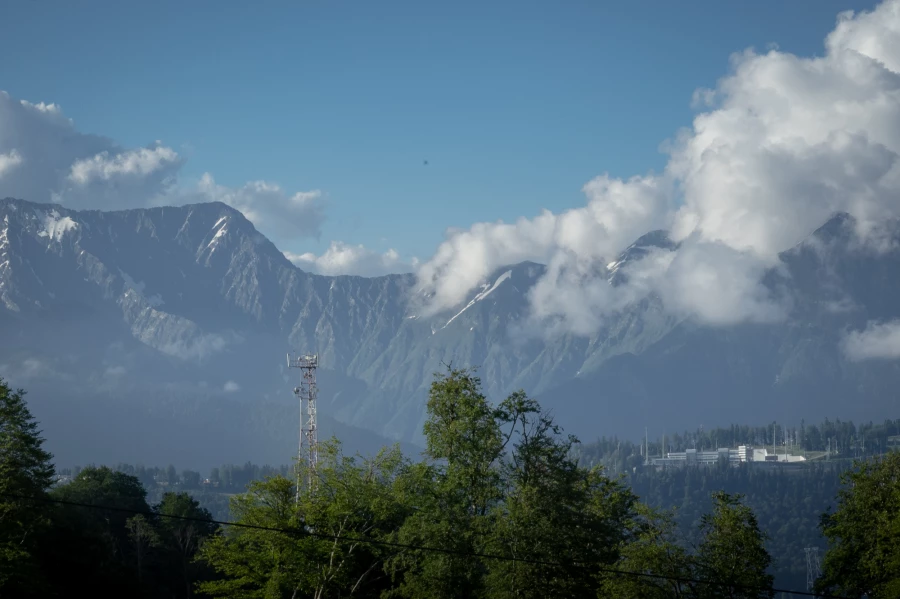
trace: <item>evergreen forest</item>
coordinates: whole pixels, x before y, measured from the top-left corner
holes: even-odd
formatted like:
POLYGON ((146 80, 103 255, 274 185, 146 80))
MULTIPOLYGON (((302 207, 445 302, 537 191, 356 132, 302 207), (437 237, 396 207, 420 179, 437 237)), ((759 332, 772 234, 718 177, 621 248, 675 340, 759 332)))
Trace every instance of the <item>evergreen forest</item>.
POLYGON ((814 590, 822 596, 900 597, 900 452, 892 450, 898 422, 863 425, 835 422, 790 429, 738 427, 680 435, 638 445, 609 438, 583 445, 563 432, 535 400, 520 391, 495 404, 486 399, 474 371, 450 368, 435 377, 428 394, 424 455, 411 459, 394 446, 371 456, 345 456, 337 439, 320 443, 318 467, 221 466, 204 477, 198 472, 128 465, 84 467, 57 471, 22 391, 0 382, 0 597, 51 597, 85 593, 97 597, 484 597, 610 597, 643 598, 786 597, 806 591, 806 548, 819 547, 822 568, 814 590), (794 453, 805 452, 809 460, 800 468, 719 465, 658 470, 647 464, 647 457, 692 446, 778 445, 794 453))

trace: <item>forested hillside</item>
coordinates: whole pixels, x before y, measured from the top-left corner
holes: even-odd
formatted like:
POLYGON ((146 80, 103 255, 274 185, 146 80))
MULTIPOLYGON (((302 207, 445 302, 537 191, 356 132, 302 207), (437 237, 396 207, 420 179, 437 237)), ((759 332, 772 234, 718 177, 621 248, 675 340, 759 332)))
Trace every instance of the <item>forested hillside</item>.
POLYGON ((659 472, 646 471, 627 477, 631 489, 648 505, 658 508, 675 510, 675 518, 680 530, 688 532, 688 542, 698 542, 695 532, 702 517, 711 507, 710 495, 714 490, 743 495, 745 504, 752 509, 758 519, 760 528, 769 535, 767 547, 773 559, 772 569, 778 587, 803 589, 806 579, 806 558, 804 548, 817 546, 823 554, 826 544, 819 527, 820 516, 835 505, 841 472, 839 468, 816 466, 798 472, 745 467, 734 468, 724 467, 671 469, 659 472))
MULTIPOLYGON (((679 529, 686 531, 697 531, 702 516, 712 508, 711 492, 717 490, 744 495, 746 505, 753 509, 759 520, 760 528, 769 534, 768 550, 772 553, 776 587, 800 588, 805 584, 806 566, 804 548, 817 547, 824 551, 825 541, 818 526, 821 514, 834 506, 841 473, 851 465, 847 462, 812 464, 798 472, 756 468, 698 468, 665 470, 643 469, 624 476, 624 480, 642 501, 655 508, 674 509, 679 529)), ((227 464, 213 470, 206 482, 201 482, 199 473, 186 471, 179 475, 174 473, 174 468, 148 468, 119 464, 116 470, 137 475, 148 491, 148 501, 159 502, 166 492, 184 491, 196 498, 217 520, 229 520, 231 516, 228 505, 229 497, 244 491, 249 483, 274 475, 291 476, 290 466, 275 468, 250 464, 238 465, 227 464)), ((696 541, 695 535, 689 535, 690 541, 696 541)))
POLYGON ((665 443, 665 451, 683 451, 689 448, 709 449, 742 445, 767 446, 770 452, 774 450, 807 456, 808 462, 799 470, 785 470, 779 467, 755 467, 693 468, 658 470, 644 465, 646 449, 637 443, 606 437, 577 448, 583 464, 601 464, 611 473, 620 473, 639 497, 649 505, 661 509, 674 509, 680 530, 693 531, 710 504, 710 491, 717 490, 744 495, 746 504, 754 510, 761 527, 771 537, 767 546, 772 554, 777 587, 802 588, 806 580, 806 547, 817 547, 824 553, 826 542, 819 527, 820 515, 835 506, 842 473, 853 467, 854 460, 873 458, 897 446, 900 441, 900 419, 856 424, 852 422, 825 419, 818 423, 784 427, 776 423, 766 426, 733 425, 729 427, 679 432, 648 441, 650 457, 660 457, 665 443))
MULTIPOLYGON (((745 504, 753 509, 759 520, 760 528, 771 536, 767 546, 772 555, 776 586, 800 588, 805 584, 806 566, 804 548, 817 547, 824 551, 825 541, 818 527, 820 515, 834 505, 841 475, 848 463, 831 465, 812 465, 801 472, 742 468, 703 468, 657 471, 648 469, 626 476, 625 481, 642 501, 653 507, 676 510, 676 520, 681 530, 696 531, 702 517, 712 506, 711 492, 716 490, 745 495, 745 504)), ((213 469, 207 482, 201 482, 199 473, 187 471, 180 475, 167 473, 166 468, 148 468, 119 464, 116 470, 138 476, 147 490, 149 503, 159 502, 168 491, 188 492, 218 520, 229 520, 231 516, 228 505, 229 497, 244 491, 249 483, 274 475, 291 476, 290 466, 275 468, 250 464, 228 465, 213 469)))
MULTIPOLYGON (((853 458, 877 456, 900 432, 900 420, 886 420, 879 424, 824 420, 820 423, 783 428, 775 424, 775 437, 792 439, 790 445, 776 447, 797 454, 804 453, 812 458, 801 470, 785 471, 777 467, 701 468, 658 470, 644 466, 643 449, 640 445, 607 438, 572 448, 585 466, 601 465, 613 476, 620 475, 639 498, 650 507, 674 511, 679 530, 688 532, 686 542, 697 542, 697 531, 702 518, 713 506, 711 493, 718 490, 743 495, 747 506, 754 510, 761 529, 769 535, 767 547, 773 558, 772 570, 777 587, 802 588, 806 581, 806 547, 817 547, 824 553, 826 543, 819 526, 821 514, 834 507, 842 473, 853 466, 853 458), (834 451, 827 455, 829 438, 834 451)), ((147 491, 149 504, 159 503, 169 492, 186 492, 196 499, 217 520, 230 520, 229 498, 245 491, 249 484, 274 476, 292 477, 293 465, 259 465, 248 462, 243 464, 223 464, 205 473, 189 470, 177 471, 175 466, 151 467, 117 464, 112 469, 136 477, 147 491)), ((762 442, 767 435, 770 451, 773 427, 735 426, 724 428, 676 433, 666 438, 666 451, 679 451, 691 447, 717 447, 762 442)), ((80 468, 60 470, 61 480, 66 481, 78 474, 80 468)), ((662 445, 662 438, 649 442, 651 456, 657 455, 662 445)))
POLYGON ((677 452, 692 448, 702 450, 747 445, 804 456, 808 459, 845 460, 879 455, 890 449, 900 448, 900 419, 856 424, 851 421, 831 420, 826 418, 817 424, 807 424, 802 420, 800 426, 785 426, 774 422, 765 426, 741 424, 724 427, 669 433, 665 435, 647 439, 646 447, 629 439, 603 436, 595 441, 586 443, 577 448, 582 461, 588 464, 599 463, 614 471, 630 471, 644 462, 644 454, 648 453, 650 457, 661 457, 664 452, 677 452))
POLYGON ((57 596, 77 587, 99 596, 187 597, 199 593, 217 597, 340 597, 478 597, 613 596, 629 598, 773 597, 776 592, 804 589, 800 555, 805 546, 825 547, 819 530, 829 539, 820 589, 863 591, 870 597, 886 596, 896 583, 891 564, 898 561, 900 453, 896 452, 849 472, 852 480, 839 480, 839 461, 799 471, 750 467, 685 468, 659 472, 636 468, 612 477, 601 467, 579 464, 572 437, 566 437, 535 401, 519 391, 494 407, 481 392, 479 379, 466 370, 450 370, 435 380, 429 393, 425 459, 412 462, 395 447, 370 457, 344 455, 337 440, 322 443, 316 470, 225 465, 204 478, 197 472, 120 465, 117 469, 91 466, 57 475, 23 396, 0 382, 0 510, 1 590, 14 596, 57 596), (219 523, 204 502, 223 515, 228 497, 227 522, 219 523))

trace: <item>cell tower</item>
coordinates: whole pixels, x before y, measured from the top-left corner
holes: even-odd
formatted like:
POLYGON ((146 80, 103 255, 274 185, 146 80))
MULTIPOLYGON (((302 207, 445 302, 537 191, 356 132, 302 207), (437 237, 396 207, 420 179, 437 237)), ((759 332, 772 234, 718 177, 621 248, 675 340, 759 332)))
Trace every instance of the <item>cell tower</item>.
POLYGON ((305 462, 307 466, 307 488, 313 488, 316 481, 316 472, 318 455, 316 399, 317 395, 316 374, 318 359, 317 354, 308 354, 295 357, 288 353, 287 360, 288 368, 299 368, 302 373, 300 386, 295 388, 294 392, 300 400, 301 413, 300 418, 300 432, 298 448, 298 462, 297 501, 299 502, 301 480, 299 465, 305 462), (302 413, 305 402, 306 414, 302 413))
POLYGON ((815 582, 821 575, 821 570, 819 558, 819 547, 809 547, 805 549, 807 568, 807 590, 812 592, 815 582))

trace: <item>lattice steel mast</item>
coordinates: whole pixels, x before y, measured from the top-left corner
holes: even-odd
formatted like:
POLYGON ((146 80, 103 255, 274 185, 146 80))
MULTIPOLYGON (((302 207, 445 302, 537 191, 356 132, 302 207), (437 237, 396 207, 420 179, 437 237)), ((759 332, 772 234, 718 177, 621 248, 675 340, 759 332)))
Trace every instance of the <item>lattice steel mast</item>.
POLYGON ((308 354, 295 357, 288 353, 287 360, 289 368, 299 368, 302 374, 300 386, 295 388, 294 392, 300 400, 300 431, 298 447, 298 474, 296 499, 299 503, 301 482, 300 465, 305 463, 307 468, 307 477, 306 482, 307 488, 313 489, 317 481, 316 472, 318 457, 316 400, 317 395, 316 374, 318 359, 316 354, 308 354), (305 416, 303 411, 304 403, 306 408, 305 416))

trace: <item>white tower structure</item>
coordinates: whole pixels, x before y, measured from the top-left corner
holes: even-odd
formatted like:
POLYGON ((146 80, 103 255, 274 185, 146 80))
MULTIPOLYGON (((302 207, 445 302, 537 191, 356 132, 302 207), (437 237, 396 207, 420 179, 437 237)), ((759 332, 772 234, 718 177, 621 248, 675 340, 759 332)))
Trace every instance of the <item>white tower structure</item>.
POLYGON ((317 436, 317 414, 316 399, 317 395, 316 374, 318 359, 317 354, 307 354, 295 357, 288 353, 287 362, 289 368, 297 368, 301 370, 301 385, 295 388, 294 392, 300 400, 301 413, 300 418, 300 431, 298 447, 298 464, 297 501, 299 500, 301 482, 300 477, 300 464, 306 463, 307 469, 307 488, 313 488, 316 481, 316 471, 318 455, 317 436), (304 403, 306 409, 304 415, 304 403))

